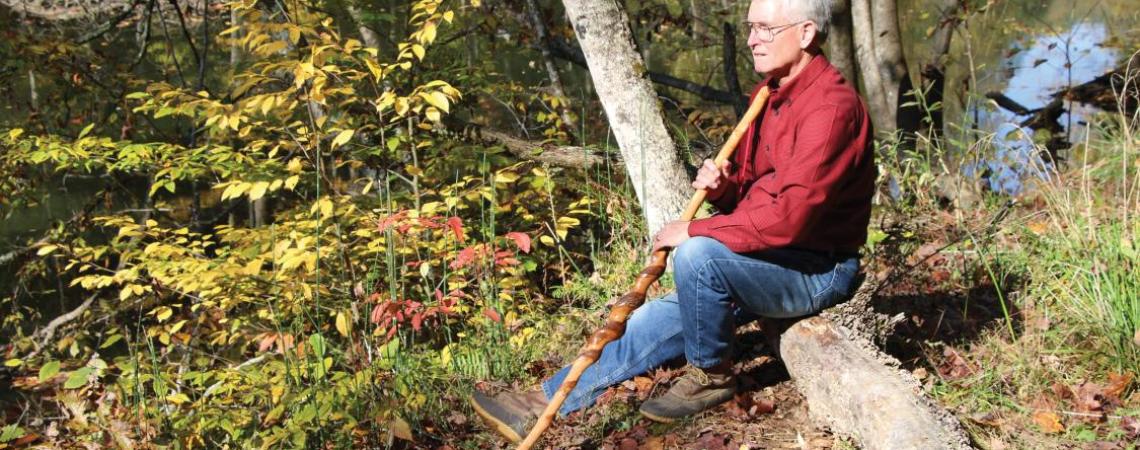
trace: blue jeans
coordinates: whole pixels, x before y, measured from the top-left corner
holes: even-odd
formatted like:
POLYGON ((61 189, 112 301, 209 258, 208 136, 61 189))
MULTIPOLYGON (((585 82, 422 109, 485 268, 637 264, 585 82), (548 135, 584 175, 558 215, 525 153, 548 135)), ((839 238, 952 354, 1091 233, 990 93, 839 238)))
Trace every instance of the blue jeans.
MULTIPOLYGON (((606 345, 597 361, 585 371, 559 411, 563 415, 592 405, 607 387, 646 372, 683 355, 690 364, 703 368, 711 367, 729 358, 736 326, 751 322, 759 317, 788 318, 811 314, 833 305, 849 295, 860 263, 857 256, 837 257, 803 250, 781 249, 745 254, 734 253, 718 241, 705 237, 692 237, 674 251, 674 274, 677 290, 656 300, 646 302, 629 317, 624 336, 606 345)), ((569 370, 569 365, 541 384, 548 399, 553 397, 569 370)))

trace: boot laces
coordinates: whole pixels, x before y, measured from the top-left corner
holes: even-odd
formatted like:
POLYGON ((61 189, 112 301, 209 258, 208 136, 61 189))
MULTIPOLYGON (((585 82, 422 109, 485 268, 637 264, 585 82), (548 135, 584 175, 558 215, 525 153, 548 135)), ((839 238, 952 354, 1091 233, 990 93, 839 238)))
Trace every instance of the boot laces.
POLYGON ((683 379, 687 378, 701 386, 707 386, 711 384, 711 380, 706 372, 700 368, 689 364, 686 368, 685 372, 681 378, 683 379))

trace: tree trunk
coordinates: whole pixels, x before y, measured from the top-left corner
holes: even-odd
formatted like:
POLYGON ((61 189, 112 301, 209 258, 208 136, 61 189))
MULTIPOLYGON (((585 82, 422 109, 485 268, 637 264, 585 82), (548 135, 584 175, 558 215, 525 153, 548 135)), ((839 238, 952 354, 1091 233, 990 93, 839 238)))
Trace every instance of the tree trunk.
MULTIPOLYGON (((744 99, 743 93, 738 78, 736 60, 736 33, 735 28, 730 22, 724 22, 722 36, 722 51, 723 65, 726 87, 733 97, 740 99, 744 99)), ((741 100, 733 104, 734 110, 738 119, 743 116, 748 106, 747 101, 741 100)))
POLYGON ((347 5, 347 7, 350 17, 356 22, 357 28, 366 47, 381 48, 380 39, 376 32, 367 26, 364 21, 361 13, 358 7, 352 4, 347 5))
POLYGON ((916 108, 912 106, 900 111, 900 105, 907 103, 912 86, 900 41, 896 0, 851 0, 851 13, 856 55, 864 80, 864 86, 872 116, 872 120, 877 130, 890 133, 900 129, 913 133, 917 130, 921 118, 916 108))
POLYGON ((530 20, 540 42, 540 50, 549 81, 554 95, 560 103, 556 108, 563 123, 563 128, 570 137, 575 136, 573 132, 575 124, 570 114, 569 98, 566 94, 558 71, 551 53, 551 44, 548 31, 540 13, 540 9, 535 0, 527 0, 527 7, 530 20))
POLYGON ((228 37, 231 39, 230 46, 230 69, 236 73, 238 65, 242 59, 243 55, 243 51, 241 43, 241 39, 244 35, 244 27, 242 27, 242 19, 238 11, 236 6, 231 6, 230 11, 231 27, 240 27, 228 37))
POLYGON ((888 123, 893 130, 894 117, 887 101, 878 59, 875 50, 875 37, 872 24, 870 0, 851 0, 850 5, 854 51, 862 80, 863 90, 872 119, 875 130, 883 131, 888 123))
POLYGON ((634 47, 628 20, 625 13, 615 0, 563 0, 565 7, 587 61, 591 77, 619 146, 651 235, 655 233, 668 221, 679 217, 692 191, 688 177, 678 156, 675 143, 665 127, 663 114, 655 92, 646 76, 645 64, 634 47))
POLYGON ((32 112, 38 112, 39 110, 38 92, 35 72, 31 69, 27 70, 29 86, 29 100, 32 112))
MULTIPOLYGON (((941 8, 942 12, 934 33, 931 37, 931 50, 929 58, 923 65, 921 70, 922 86, 925 92, 924 103, 929 106, 942 102, 944 97, 945 83, 945 60, 950 48, 953 32, 960 20, 961 0, 943 0, 941 8)), ((944 132, 943 107, 930 111, 924 128, 929 130, 929 137, 931 141, 939 141, 944 132)))
POLYGON ((841 72, 848 81, 854 84, 859 82, 857 75, 852 31, 851 8, 851 0, 836 0, 833 6, 833 13, 826 45, 826 53, 830 62, 841 72))

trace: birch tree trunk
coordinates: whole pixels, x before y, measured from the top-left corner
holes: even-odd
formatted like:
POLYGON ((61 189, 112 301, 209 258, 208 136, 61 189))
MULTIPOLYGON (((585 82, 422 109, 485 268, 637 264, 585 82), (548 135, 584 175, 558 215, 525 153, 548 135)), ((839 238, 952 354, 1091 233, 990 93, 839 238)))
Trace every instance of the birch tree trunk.
POLYGON ((615 0, 562 0, 586 59, 591 77, 621 151, 630 179, 642 208, 649 232, 654 235, 666 222, 679 217, 692 191, 689 179, 678 156, 675 144, 665 126, 663 114, 655 92, 646 76, 645 64, 634 46, 627 16, 615 0))
POLYGON ((569 136, 574 136, 574 122, 570 114, 569 98, 565 93, 561 79, 550 50, 550 40, 548 30, 542 18, 539 7, 535 0, 527 0, 527 7, 529 18, 540 41, 540 50, 549 81, 554 95, 558 98, 560 105, 556 108, 563 123, 563 127, 569 136))
POLYGON ((363 16, 359 8, 354 4, 350 4, 346 6, 350 16, 356 22, 357 28, 361 36, 362 40, 366 46, 379 49, 381 46, 380 39, 376 32, 370 28, 365 24, 363 16))

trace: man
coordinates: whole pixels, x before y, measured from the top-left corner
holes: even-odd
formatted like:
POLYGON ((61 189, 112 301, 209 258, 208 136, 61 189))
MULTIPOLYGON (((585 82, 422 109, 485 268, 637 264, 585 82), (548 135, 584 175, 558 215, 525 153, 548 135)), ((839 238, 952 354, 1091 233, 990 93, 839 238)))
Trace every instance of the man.
MULTIPOLYGON (((721 213, 705 219, 670 222, 654 237, 654 249, 674 247, 675 292, 641 306, 629 319, 625 335, 607 345, 596 363, 585 371, 559 411, 562 415, 590 406, 606 388, 682 356, 689 362, 684 375, 662 396, 643 403, 639 411, 649 419, 667 422, 695 414, 732 398, 738 389, 731 354, 735 327, 760 316, 785 318, 813 314, 849 296, 859 265, 858 250, 865 241, 876 174, 872 153, 870 119, 853 86, 820 53, 830 15, 830 0, 752 0, 748 13, 749 43, 756 71, 767 75, 760 85, 769 87, 771 95, 759 119, 751 125, 728 167, 718 167, 706 159, 692 187, 709 189, 709 199, 721 213)), ((493 397, 476 392, 472 399, 473 408, 494 428, 513 442, 521 439, 558 388, 570 367, 565 368, 543 383, 541 389, 526 393, 506 393, 493 397)))

